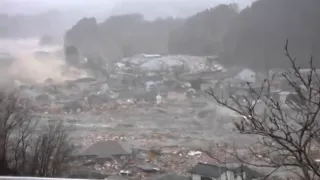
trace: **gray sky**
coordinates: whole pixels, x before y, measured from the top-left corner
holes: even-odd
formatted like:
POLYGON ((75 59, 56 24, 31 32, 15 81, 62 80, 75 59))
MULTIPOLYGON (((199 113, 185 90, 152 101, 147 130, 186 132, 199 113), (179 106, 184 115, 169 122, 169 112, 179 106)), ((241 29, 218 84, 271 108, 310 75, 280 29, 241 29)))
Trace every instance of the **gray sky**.
POLYGON ((152 13, 152 9, 158 11, 152 16, 156 16, 162 12, 163 12, 163 16, 173 15, 171 16, 179 16, 190 15, 203 9, 222 3, 228 3, 235 2, 239 4, 241 8, 249 5, 255 0, 0 0, 0 11, 8 13, 37 13, 46 11, 50 9, 62 10, 65 11, 67 10, 80 11, 88 16, 104 15, 130 13, 137 12, 143 14, 148 14, 152 13))
MULTIPOLYGON (((41 5, 39 4, 46 5, 58 6, 65 5, 86 5, 90 4, 95 5, 113 5, 117 3, 120 3, 124 1, 131 2, 168 2, 166 3, 175 2, 180 2, 182 3, 187 1, 192 2, 192 1, 188 0, 0 0, 0 2, 2 1, 6 2, 15 3, 34 5, 41 5)), ((207 0, 207 2, 211 1, 212 2, 222 3, 229 2, 236 2, 242 5, 247 5, 253 1, 254 0, 207 0)), ((193 1, 194 2, 199 2, 197 1, 193 1)))

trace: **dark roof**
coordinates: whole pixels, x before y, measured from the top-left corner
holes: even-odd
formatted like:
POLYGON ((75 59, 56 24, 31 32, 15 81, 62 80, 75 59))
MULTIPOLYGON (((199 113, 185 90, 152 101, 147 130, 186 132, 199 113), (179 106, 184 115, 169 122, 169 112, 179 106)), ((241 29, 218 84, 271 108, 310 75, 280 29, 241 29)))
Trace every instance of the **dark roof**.
POLYGON ((90 156, 97 156, 100 158, 107 158, 111 156, 118 155, 130 155, 132 151, 128 144, 118 141, 101 141, 94 144, 89 147, 83 152, 82 151, 81 155, 90 156))
POLYGON ((231 171, 235 174, 242 174, 242 172, 245 172, 246 174, 246 179, 254 179, 260 177, 264 176, 263 175, 256 171, 246 166, 242 165, 239 167, 235 168, 231 168, 223 167, 215 165, 209 164, 199 163, 193 167, 190 171, 188 171, 189 173, 194 174, 200 175, 206 177, 216 177, 214 178, 220 177, 223 173, 227 171, 231 171))
POLYGON ((150 180, 187 180, 189 179, 188 176, 186 176, 174 173, 165 173, 167 174, 163 174, 151 177, 151 178, 148 179, 150 180))
POLYGON ((106 175, 102 174, 99 172, 87 169, 85 169, 81 168, 73 172, 71 172, 68 176, 68 178, 72 178, 89 179, 102 179, 106 178, 106 175))
POLYGON ((192 169, 188 171, 188 172, 192 174, 196 174, 207 177, 220 177, 222 173, 223 173, 228 170, 226 167, 216 166, 216 165, 201 163, 199 163, 193 167, 192 168, 192 169))
POLYGON ((126 180, 128 179, 121 176, 116 175, 112 175, 110 176, 109 176, 105 179, 110 180, 126 180))
POLYGON ((157 171, 158 168, 159 170, 159 168, 151 164, 140 164, 135 166, 137 167, 137 168, 143 171, 157 171))
POLYGON ((94 78, 88 77, 84 77, 86 78, 80 78, 72 81, 72 82, 79 83, 88 83, 96 81, 96 79, 94 78))

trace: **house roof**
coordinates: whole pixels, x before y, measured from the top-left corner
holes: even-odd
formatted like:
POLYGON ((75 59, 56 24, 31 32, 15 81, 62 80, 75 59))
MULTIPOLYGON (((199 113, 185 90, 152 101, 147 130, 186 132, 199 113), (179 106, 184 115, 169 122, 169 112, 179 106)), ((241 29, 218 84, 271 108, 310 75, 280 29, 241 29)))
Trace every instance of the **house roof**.
POLYGON ((240 174, 243 172, 247 173, 246 174, 246 178, 248 179, 252 179, 260 177, 264 176, 263 175, 256 171, 246 166, 242 165, 240 167, 234 168, 229 168, 215 165, 211 164, 197 163, 199 164, 195 165, 191 170, 187 171, 192 174, 196 174, 207 177, 212 177, 216 178, 222 176, 220 175, 227 171, 231 171, 235 174, 240 174))
POLYGON ((140 164, 135 166, 137 167, 137 168, 143 171, 155 171, 159 169, 159 168, 151 164, 140 164))
POLYGON ((81 154, 81 155, 90 156, 97 156, 100 158, 105 158, 116 155, 127 155, 131 154, 132 151, 128 144, 118 141, 101 141, 92 145, 86 149, 81 154))
POLYGON ((192 174, 196 174, 207 177, 220 177, 222 173, 223 173, 228 170, 226 167, 216 166, 216 165, 201 163, 199 163, 193 167, 188 172, 192 174))
POLYGON ((151 177, 151 178, 148 179, 150 180, 186 180, 190 179, 186 176, 174 173, 165 173, 167 174, 163 174, 151 177))
POLYGON ((207 71, 193 72, 183 73, 178 75, 179 80, 189 81, 201 79, 202 80, 210 80, 214 79, 214 78, 222 73, 225 73, 220 71, 222 70, 216 70, 214 71, 207 71))
POLYGON ((110 180, 128 180, 128 179, 121 176, 116 175, 113 175, 109 176, 105 179, 110 180))
POLYGON ((218 80, 224 80, 230 78, 232 78, 236 76, 242 71, 245 69, 242 68, 229 68, 231 69, 227 69, 226 71, 219 72, 215 75, 213 79, 218 80))
POLYGON ((107 176, 97 171, 84 168, 76 168, 74 171, 73 168, 68 176, 68 178, 72 178, 87 179, 103 179, 107 176))
POLYGON ((228 71, 226 71, 229 76, 229 77, 233 77, 237 75, 241 72, 245 70, 250 70, 248 68, 238 67, 234 67, 232 68, 226 70, 228 71))

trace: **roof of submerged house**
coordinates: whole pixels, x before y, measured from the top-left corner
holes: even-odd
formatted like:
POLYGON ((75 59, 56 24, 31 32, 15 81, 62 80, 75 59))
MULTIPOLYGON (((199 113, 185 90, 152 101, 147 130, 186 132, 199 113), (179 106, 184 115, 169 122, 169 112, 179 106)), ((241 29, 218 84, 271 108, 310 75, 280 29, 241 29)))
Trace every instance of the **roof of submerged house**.
POLYGON ((198 163, 188 171, 188 172, 192 174, 196 174, 207 177, 216 177, 214 178, 220 177, 223 173, 227 171, 231 171, 235 174, 242 174, 242 172, 245 172, 246 174, 247 179, 252 179, 263 176, 263 175, 256 171, 246 166, 242 165, 236 168, 227 168, 227 167, 210 164, 204 163, 198 163))
POLYGON ((151 180, 187 180, 189 179, 188 176, 186 176, 174 173, 167 173, 165 174, 157 175, 150 178, 148 179, 151 180))
POLYGON ((196 174, 201 175, 207 177, 220 177, 221 175, 222 174, 228 170, 226 167, 223 167, 210 164, 202 163, 198 163, 198 164, 191 168, 188 172, 192 174, 196 174))
POLYGON ((97 156, 100 158, 107 158, 111 156, 118 155, 127 155, 131 154, 132 151, 130 147, 127 143, 118 141, 100 141, 90 146, 81 153, 81 155, 90 156, 97 156))

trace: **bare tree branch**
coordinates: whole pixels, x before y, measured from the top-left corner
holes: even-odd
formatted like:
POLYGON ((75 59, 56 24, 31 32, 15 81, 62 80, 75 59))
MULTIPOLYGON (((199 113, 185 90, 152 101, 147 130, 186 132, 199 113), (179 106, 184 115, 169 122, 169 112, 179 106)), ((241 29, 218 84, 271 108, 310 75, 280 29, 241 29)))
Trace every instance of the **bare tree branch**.
MULTIPOLYGON (((253 161, 237 153, 235 148, 233 152, 225 151, 231 156, 236 157, 239 162, 258 167, 270 167, 277 169, 284 167, 290 167, 300 171, 296 171, 304 180, 320 179, 320 166, 315 160, 320 154, 316 149, 319 148, 320 138, 320 114, 320 86, 319 75, 313 65, 313 57, 310 58, 310 68, 307 73, 301 70, 295 61, 295 58, 289 53, 288 46, 288 41, 286 41, 285 48, 285 55, 292 65, 292 68, 287 72, 282 74, 283 77, 292 88, 292 91, 285 102, 280 102, 279 98, 274 98, 278 93, 272 91, 272 81, 277 80, 274 76, 270 79, 266 79, 262 84, 260 90, 255 89, 248 83, 249 92, 240 99, 239 96, 232 95, 226 99, 217 96, 213 89, 206 92, 221 106, 226 107, 242 116, 241 120, 235 120, 235 125, 238 131, 242 134, 258 136, 260 140, 256 143, 260 150, 251 147, 247 148, 247 156, 254 157, 257 161, 253 161), (263 112, 259 111, 258 105, 263 107, 263 112)), ((210 152, 205 153, 210 155, 210 152)))
POLYGON ((31 104, 27 101, 19 97, 19 93, 15 92, 11 92, 9 93, 0 93, 0 135, 1 139, 0 150, 0 175, 13 175, 18 171, 20 175, 41 176, 47 176, 52 177, 60 175, 68 169, 69 162, 68 158, 74 149, 68 131, 61 122, 47 125, 41 128, 42 132, 36 131, 40 124, 38 120, 36 120, 32 114, 31 108, 31 104))

